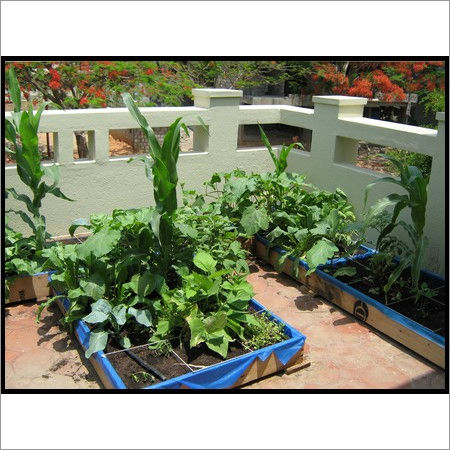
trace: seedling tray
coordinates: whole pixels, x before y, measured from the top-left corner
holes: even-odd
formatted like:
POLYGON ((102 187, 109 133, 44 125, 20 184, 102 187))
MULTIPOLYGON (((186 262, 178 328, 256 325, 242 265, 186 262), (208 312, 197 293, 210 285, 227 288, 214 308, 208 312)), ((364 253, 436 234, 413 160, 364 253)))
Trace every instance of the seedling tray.
MULTIPOLYGON (((252 299, 249 305, 257 312, 266 312, 270 319, 284 325, 284 332, 289 338, 284 341, 225 361, 220 363, 143 388, 143 389, 223 389, 234 388, 258 379, 300 364, 303 360, 303 350, 306 337, 290 326, 280 318, 265 309, 263 305, 252 299)), ((127 389, 126 385, 111 363, 108 357, 102 350, 91 356, 89 360, 92 364, 106 389, 127 389)), ((82 320, 78 320, 75 324, 74 329, 75 334, 83 349, 87 348, 89 341, 90 330, 82 320)), ((64 314, 70 306, 69 299, 59 299, 58 304, 64 314)))
POLYGON ((40 272, 33 275, 27 275, 19 276, 13 280, 9 288, 10 292, 9 297, 4 299, 6 304, 35 299, 39 300, 50 296, 51 291, 48 283, 50 280, 50 275, 52 272, 45 271, 47 272, 40 272))

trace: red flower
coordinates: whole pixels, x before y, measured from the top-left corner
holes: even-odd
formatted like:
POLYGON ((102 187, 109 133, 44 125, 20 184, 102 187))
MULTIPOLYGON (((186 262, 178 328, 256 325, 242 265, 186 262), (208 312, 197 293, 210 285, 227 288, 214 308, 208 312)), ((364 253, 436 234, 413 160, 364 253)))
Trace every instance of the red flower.
POLYGON ((426 64, 423 62, 415 62, 417 63, 413 64, 413 69, 415 72, 419 72, 423 71, 426 67, 426 64))
POLYGON ((61 77, 59 73, 54 69, 49 69, 49 72, 52 78, 52 80, 57 81, 61 81, 61 77))
POLYGON ((101 105, 104 109, 107 105, 106 102, 102 102, 101 105))
POLYGON ((109 79, 113 79, 117 78, 118 74, 118 71, 116 70, 111 70, 113 71, 109 72, 108 77, 109 79))
POLYGON ((145 72, 146 73, 144 74, 151 75, 155 72, 150 68, 146 70, 145 72))
POLYGON ((80 105, 84 105, 88 103, 88 98, 86 97, 82 97, 79 102, 80 105))
POLYGON ((49 83, 49 87, 53 90, 59 89, 61 87, 61 83, 59 81, 55 80, 51 80, 49 83))
POLYGON ((348 95, 355 96, 360 96, 368 98, 372 98, 373 96, 372 87, 372 83, 367 79, 361 78, 357 78, 354 82, 352 87, 348 90, 348 95))
POLYGON ((97 89, 95 93, 96 96, 102 99, 106 99, 106 95, 104 93, 102 89, 97 89))

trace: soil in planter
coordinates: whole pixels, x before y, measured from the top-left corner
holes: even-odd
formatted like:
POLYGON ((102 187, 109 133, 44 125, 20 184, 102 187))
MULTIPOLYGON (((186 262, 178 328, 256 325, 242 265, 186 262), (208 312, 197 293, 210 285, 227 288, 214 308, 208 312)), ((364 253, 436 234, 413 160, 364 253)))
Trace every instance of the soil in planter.
MULTIPOLYGON (((202 369, 245 354, 250 352, 250 350, 245 349, 240 342, 234 342, 230 343, 226 360, 215 352, 211 350, 203 343, 191 349, 187 344, 180 346, 179 340, 174 340, 172 343, 173 350, 179 357, 191 367, 191 370, 171 352, 163 355, 154 350, 149 350, 147 346, 133 349, 131 349, 132 352, 168 379, 176 377, 193 371, 194 372, 202 369)), ((151 376, 148 372, 125 352, 121 351, 107 356, 109 360, 127 387, 133 389, 137 389, 156 384, 162 381, 156 376, 151 376)), ((138 346, 145 343, 148 338, 145 334, 129 336, 134 345, 138 346)), ((110 340, 104 353, 112 352, 124 349, 116 342, 110 340)), ((250 306, 249 313, 256 313, 254 308, 250 306)), ((284 339, 290 339, 285 334, 284 339)))
MULTIPOLYGON (((155 376, 144 375, 147 371, 135 361, 125 352, 108 355, 109 360, 128 388, 137 389, 156 384, 162 381, 155 376)), ((162 355, 153 350, 149 350, 147 346, 141 348, 133 349, 132 352, 167 378, 170 379, 191 372, 178 358, 171 353, 167 355, 162 355)), ((201 369, 224 361, 219 355, 209 349, 203 344, 193 349, 181 348, 178 342, 173 348, 174 351, 181 359, 189 364, 194 372, 201 369)), ((248 353, 239 343, 231 343, 226 360, 248 353)), ((108 345, 106 353, 117 350, 122 350, 112 345, 108 345)))
MULTIPOLYGON (((422 274, 419 283, 426 282, 429 288, 436 289, 438 294, 432 299, 422 297, 417 304, 411 296, 411 292, 406 282, 404 287, 400 288, 395 284, 388 295, 388 301, 387 306, 442 336, 445 336, 445 316, 447 300, 445 286, 445 282, 428 277, 422 274), (391 298, 390 299, 389 295, 400 293, 400 300, 391 298), (425 305, 422 311, 418 306, 421 303, 425 305)), ((375 299, 381 303, 386 305, 384 295, 368 291, 375 286, 366 278, 370 271, 368 260, 360 260, 358 263, 352 262, 345 264, 345 267, 355 267, 358 273, 353 276, 340 276, 338 279, 370 297, 375 299)), ((406 281, 408 280, 408 272, 406 269, 404 273, 400 278, 406 281)), ((335 269, 327 269, 324 270, 332 275, 335 269)))

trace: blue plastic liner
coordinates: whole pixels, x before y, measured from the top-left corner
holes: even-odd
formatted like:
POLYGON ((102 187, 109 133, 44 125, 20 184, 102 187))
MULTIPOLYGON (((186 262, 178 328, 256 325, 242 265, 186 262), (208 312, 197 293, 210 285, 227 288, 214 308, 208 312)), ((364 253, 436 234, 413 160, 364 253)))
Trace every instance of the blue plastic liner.
MULTIPOLYGON (((364 259, 369 257, 377 253, 377 251, 362 244, 359 248, 365 251, 353 256, 336 258, 328 260, 325 264, 317 266, 320 268, 327 265, 342 263, 357 259, 364 259)), ((278 246, 270 247, 270 241, 260 235, 256 234, 256 239, 260 242, 266 246, 268 246, 277 253, 282 254, 286 253, 286 250, 278 246)), ((295 256, 289 256, 288 258, 293 261, 297 260, 299 265, 303 267, 307 270, 309 270, 309 266, 305 260, 298 258, 293 257, 295 256)))
MULTIPOLYGON (((257 311, 265 311, 270 319, 284 325, 283 331, 290 338, 284 341, 208 367, 144 388, 145 389, 178 389, 184 386, 194 389, 223 389, 231 387, 251 364, 258 358, 264 362, 273 352, 282 364, 286 364, 304 345, 306 337, 294 328, 290 326, 280 318, 270 312, 255 300, 251 298, 250 305, 257 311)), ((108 359, 103 351, 98 351, 91 356, 97 361, 105 375, 116 389, 127 389, 125 384, 108 359)), ((90 330, 82 320, 77 320, 74 329, 77 338, 85 351, 89 343, 90 330)), ((70 301, 65 298, 60 300, 63 307, 67 312, 70 306, 70 301)))
MULTIPOLYGON (((356 289, 322 270, 318 269, 316 272, 319 277, 327 281, 356 298, 368 304, 382 312, 383 314, 423 337, 435 343, 443 348, 445 347, 445 338, 434 332, 428 328, 420 324, 398 312, 356 289)), ((446 282, 444 278, 431 272, 422 270, 422 272, 428 276, 437 280, 446 282)))
POLYGON ((297 352, 303 348, 306 339, 307 338, 298 331, 284 322, 281 318, 266 310, 262 305, 252 298, 250 305, 257 311, 266 311, 271 319, 284 325, 284 333, 290 338, 284 341, 220 363, 216 365, 177 377, 155 385, 150 386, 144 389, 178 389, 184 386, 193 389, 223 389, 231 387, 257 358, 264 362, 273 352, 282 364, 286 364, 297 352))

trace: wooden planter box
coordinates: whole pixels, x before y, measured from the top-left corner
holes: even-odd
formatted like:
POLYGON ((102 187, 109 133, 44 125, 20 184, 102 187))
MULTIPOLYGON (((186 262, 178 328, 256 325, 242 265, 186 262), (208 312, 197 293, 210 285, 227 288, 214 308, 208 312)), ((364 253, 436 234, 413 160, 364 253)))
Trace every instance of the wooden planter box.
POLYGON ((49 279, 51 272, 42 272, 33 275, 21 276, 14 279, 9 288, 10 292, 8 298, 5 297, 5 303, 7 304, 21 301, 25 301, 34 299, 41 300, 51 295, 50 287, 48 285, 49 279))
MULTIPOLYGON (((306 278, 306 272, 308 268, 306 261, 291 259, 287 260, 284 272, 294 278, 292 270, 292 264, 299 264, 299 273, 297 279, 325 299, 333 303, 379 331, 407 347, 428 360, 445 369, 445 338, 359 291, 319 269, 306 278)), ((268 241, 260 237, 255 237, 254 244, 254 253, 263 260, 273 265, 276 259, 283 250, 278 248, 268 249, 268 241)), ((359 255, 355 258, 362 259, 370 257, 375 251, 364 247, 368 252, 359 255)), ((423 271, 428 276, 444 282, 443 278, 435 274, 423 271)), ((333 265, 345 262, 344 258, 333 261, 333 265)))
MULTIPOLYGON (((308 284, 310 288, 326 299, 393 339, 445 370, 445 338, 439 335, 431 330, 365 294, 325 272, 319 269, 314 277, 311 276, 308 284)), ((434 274, 424 272, 429 276, 444 282, 444 279, 434 274)))
MULTIPOLYGON (((263 261, 275 266, 275 263, 281 254, 285 253, 285 250, 278 247, 269 248, 269 241, 261 236, 255 235, 253 242, 253 253, 263 261)), ((314 275, 314 273, 307 277, 306 274, 309 268, 307 262, 301 259, 296 259, 293 257, 288 257, 284 265, 283 272, 293 278, 305 285, 309 286, 309 281, 314 275), (298 274, 296 278, 294 271, 294 265, 298 265, 298 274)), ((375 251, 365 246, 360 246, 363 252, 351 258, 340 258, 328 261, 327 265, 333 263, 337 263, 344 262, 351 259, 358 259, 365 258, 375 253, 375 251)))
MULTIPOLYGON (((250 305, 257 311, 266 311, 272 320, 283 324, 285 334, 289 336, 287 340, 262 349, 257 350, 226 361, 149 386, 142 389, 224 389, 235 388, 261 378, 289 368, 293 371, 302 364, 304 343, 306 338, 299 332, 290 326, 281 319, 268 311, 253 298, 250 305)), ((127 389, 125 384, 103 351, 100 351, 92 355, 89 359, 106 389, 127 389)), ((88 347, 90 330, 83 321, 79 320, 75 322, 74 331, 77 338, 84 350, 88 347)), ((63 313, 70 307, 69 299, 59 299, 57 303, 63 313)))

